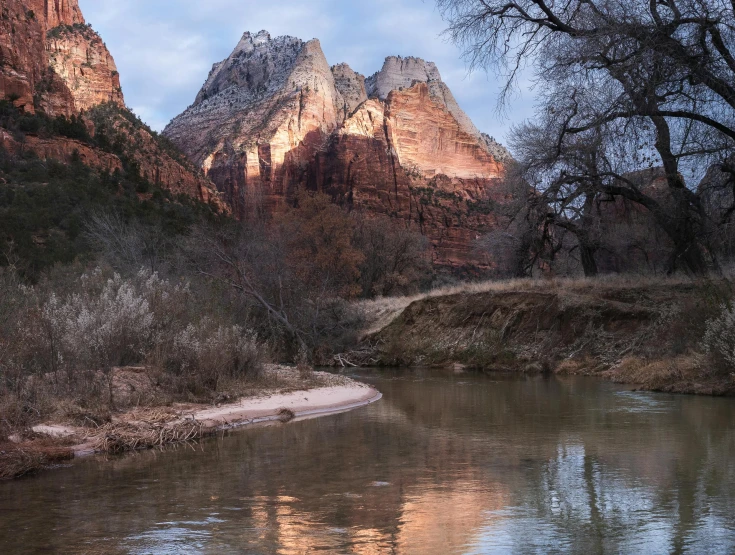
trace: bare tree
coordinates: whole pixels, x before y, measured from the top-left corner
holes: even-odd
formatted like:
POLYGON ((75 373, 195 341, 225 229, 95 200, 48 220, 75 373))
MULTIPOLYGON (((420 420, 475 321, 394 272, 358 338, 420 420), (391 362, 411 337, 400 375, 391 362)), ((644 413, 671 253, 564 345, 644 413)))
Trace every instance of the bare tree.
POLYGON ((85 237, 94 250, 98 252, 104 261, 117 270, 125 273, 136 272, 145 267, 152 272, 160 271, 168 256, 173 249, 170 241, 160 228, 146 228, 137 221, 127 222, 120 214, 102 212, 92 215, 87 222, 85 237))
POLYGON ((415 292, 431 274, 431 261, 428 249, 429 241, 417 231, 408 230, 405 224, 386 217, 366 217, 363 213, 354 214, 355 222, 355 244, 364 253, 364 260, 360 266, 360 281, 363 297, 385 296, 415 292))
POLYGON ((562 3, 551 0, 437 0, 450 24, 449 32, 453 39, 464 46, 473 65, 493 68, 506 74, 506 93, 512 91, 521 70, 532 65, 541 87, 540 127, 558 155, 589 140, 589 133, 602 134, 607 142, 608 166, 599 166, 597 174, 561 178, 569 188, 595 186, 594 192, 619 197, 644 206, 675 245, 669 263, 669 271, 680 267, 697 274, 706 271, 709 252, 704 209, 695 184, 713 163, 732 180, 733 171, 732 156, 735 139, 735 58, 732 53, 735 40, 735 10, 732 3, 719 0, 665 0, 653 2, 622 2, 615 0, 573 0, 562 3), (655 165, 663 166, 670 200, 663 204, 626 179, 626 173, 655 165), (615 171, 622 165, 614 156, 634 154, 626 172, 615 171), (622 153, 609 148, 619 141, 625 145, 622 153))

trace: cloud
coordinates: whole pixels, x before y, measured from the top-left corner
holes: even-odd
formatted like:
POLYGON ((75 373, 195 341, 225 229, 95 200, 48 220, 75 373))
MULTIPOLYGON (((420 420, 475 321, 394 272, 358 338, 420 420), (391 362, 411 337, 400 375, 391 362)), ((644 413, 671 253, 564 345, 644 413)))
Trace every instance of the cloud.
POLYGON ((509 105, 508 118, 499 118, 496 106, 501 84, 497 79, 482 72, 469 73, 458 49, 441 35, 445 25, 431 0, 377 0, 367 3, 338 0, 257 0, 125 0, 79 0, 83 13, 105 40, 117 63, 127 103, 155 129, 161 129, 192 102, 213 64, 227 57, 245 31, 267 30, 274 36, 287 34, 304 39, 319 38, 330 64, 345 62, 367 76, 379 70, 387 55, 415 56, 434 61, 460 104, 480 129, 501 139, 505 138, 511 125, 532 115, 533 95, 527 91, 509 105))

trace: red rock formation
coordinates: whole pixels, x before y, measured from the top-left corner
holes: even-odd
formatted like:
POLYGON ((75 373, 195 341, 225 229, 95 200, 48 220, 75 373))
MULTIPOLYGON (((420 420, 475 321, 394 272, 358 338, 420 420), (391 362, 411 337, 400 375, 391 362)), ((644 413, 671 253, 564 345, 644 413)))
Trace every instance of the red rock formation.
POLYGON ((65 25, 84 24, 85 22, 77 0, 28 0, 24 3, 44 22, 45 31, 61 25, 65 25))
POLYGON ((50 66, 69 88, 74 99, 74 107, 77 112, 87 110, 101 103, 112 102, 124 107, 124 101, 118 73, 114 60, 99 35, 90 28, 82 25, 74 27, 59 27, 49 32, 46 45, 50 66))
POLYGON ((70 114, 74 106, 71 94, 59 77, 50 70, 45 49, 46 23, 45 10, 36 11, 30 7, 28 3, 20 0, 5 0, 0 7, 0 99, 12 99, 16 105, 28 112, 34 113, 37 104, 44 104, 56 110, 54 113, 70 114))
POLYGON ((459 107, 433 64, 417 59, 388 58, 382 71, 367 80, 342 63, 330 69, 316 39, 307 43, 290 37, 272 38, 264 31, 253 37, 247 32, 229 58, 214 66, 194 105, 171 122, 164 133, 207 173, 240 217, 247 217, 251 210, 271 211, 290 198, 298 187, 325 191, 347 206, 402 219, 427 235, 435 246, 435 259, 440 265, 463 267, 485 264, 472 250, 475 239, 499 225, 494 206, 505 201, 494 186, 502 178, 507 151, 479 132, 459 107))
POLYGON ((15 140, 11 135, 0 127, 0 144, 6 151, 18 156, 24 152, 34 152, 39 159, 46 160, 51 159, 68 163, 77 160, 88 166, 102 171, 113 172, 117 170, 122 170, 122 163, 118 157, 76 140, 60 137, 56 137, 48 139, 30 135, 26 135, 23 145, 15 140))
MULTIPOLYGON (((99 35, 86 25, 76 0, 3 0, 0 12, 0 99, 13 99, 16 105, 31 113, 40 110, 51 116, 86 113, 85 118, 92 117, 89 110, 101 104, 111 103, 124 108, 124 101, 114 60, 99 35)), ((135 162, 143 177, 175 193, 182 193, 205 202, 213 202, 226 210, 211 182, 185 159, 177 160, 143 127, 130 125, 121 112, 114 110, 101 112, 108 125, 125 134, 123 142, 127 147, 126 156, 135 162)), ((109 171, 123 168, 119 157, 92 146, 61 137, 45 138, 27 136, 21 145, 10 134, 0 128, 0 141, 9 152, 33 151, 40 159, 54 159, 64 162, 78 159, 93 168, 109 171)), ((88 121, 92 134, 95 126, 88 121)))
POLYGON ((12 98, 16 105, 31 113, 40 109, 51 115, 71 115, 103 102, 111 101, 124 105, 122 94, 115 64, 100 37, 86 25, 76 0, 4 0, 0 17, 0 98, 12 98))
POLYGON ((433 242, 435 262, 440 265, 456 267, 479 266, 484 265, 471 246, 481 235, 497 227, 499 220, 493 209, 505 200, 495 187, 503 174, 503 167, 463 129, 446 108, 428 98, 428 89, 425 83, 418 83, 406 90, 391 92, 385 103, 375 99, 368 100, 341 127, 329 150, 318 157, 314 179, 317 186, 356 208, 405 220, 408 226, 417 228, 433 242))
POLYGON ((183 194, 207 203, 211 202, 215 204, 223 211, 229 212, 229 207, 221 201, 211 181, 201 174, 194 168, 183 164, 161 149, 149 132, 141 128, 133 132, 129 139, 134 143, 130 153, 139 166, 141 175, 150 182, 169 190, 175 194, 183 194))

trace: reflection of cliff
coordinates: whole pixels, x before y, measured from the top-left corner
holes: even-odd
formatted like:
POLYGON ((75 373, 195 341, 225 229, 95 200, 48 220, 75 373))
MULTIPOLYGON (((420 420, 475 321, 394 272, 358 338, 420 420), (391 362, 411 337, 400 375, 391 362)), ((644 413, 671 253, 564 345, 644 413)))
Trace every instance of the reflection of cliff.
POLYGON ((735 503, 734 408, 727 400, 634 394, 595 380, 491 379, 464 375, 444 378, 406 373, 399 379, 382 379, 377 385, 385 395, 381 403, 343 415, 240 432, 193 449, 146 453, 98 465, 91 462, 31 480, 2 485, 0 499, 7 515, 0 524, 0 549, 6 528, 12 528, 12 542, 22 542, 31 550, 119 552, 187 551, 194 544, 203 552, 407 554, 437 555, 493 552, 547 552, 552 545, 565 553, 636 552, 636 547, 654 545, 684 546, 696 531, 716 529, 724 532, 711 540, 725 546, 735 503))

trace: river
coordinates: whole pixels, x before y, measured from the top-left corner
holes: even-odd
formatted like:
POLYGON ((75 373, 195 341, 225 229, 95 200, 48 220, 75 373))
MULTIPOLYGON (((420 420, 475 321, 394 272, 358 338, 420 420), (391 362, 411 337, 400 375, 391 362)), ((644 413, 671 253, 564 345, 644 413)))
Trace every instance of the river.
POLYGON ((636 392, 593 378, 524 378, 407 371, 355 373, 385 394, 381 402, 347 413, 287 424, 243 430, 197 444, 110 458, 93 458, 14 482, 0 483, 0 553, 137 554, 398 554, 445 555, 460 554, 735 553, 735 400, 636 392))

